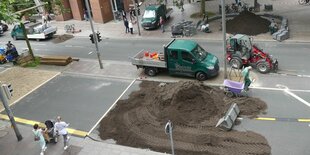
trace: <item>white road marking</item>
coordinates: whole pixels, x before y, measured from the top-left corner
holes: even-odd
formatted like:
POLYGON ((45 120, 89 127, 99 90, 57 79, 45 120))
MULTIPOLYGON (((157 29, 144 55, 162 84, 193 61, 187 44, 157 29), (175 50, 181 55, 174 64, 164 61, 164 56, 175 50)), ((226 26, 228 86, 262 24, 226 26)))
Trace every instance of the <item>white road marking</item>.
POLYGON ((31 45, 46 46, 46 44, 40 43, 31 43, 31 45))
POLYGON ((87 54, 89 55, 93 53, 94 52, 92 51, 87 54))
POLYGON ((75 47, 80 48, 84 48, 84 46, 72 45, 66 45, 64 46, 70 48, 75 47))
MULTIPOLYGON (((249 87, 253 89, 269 90, 279 91, 283 91, 286 89, 281 88, 277 88, 267 87, 249 87)), ((310 93, 310 90, 295 89, 290 89, 291 92, 303 92, 310 93)))
POLYGON ((293 93, 288 89, 284 90, 285 92, 293 97, 303 103, 309 107, 310 107, 310 103, 301 98, 295 94, 293 93))
POLYGON ((123 92, 116 100, 104 114, 93 127, 87 134, 87 135, 91 135, 90 134, 100 122, 109 112, 112 108, 114 108, 115 105, 119 100, 125 93, 134 83, 136 80, 137 79, 134 79, 123 92))
POLYGON ((291 92, 291 91, 287 86, 279 84, 276 85, 276 86, 283 89, 284 91, 285 92, 293 97, 303 103, 309 107, 310 107, 310 103, 301 98, 295 94, 291 92))

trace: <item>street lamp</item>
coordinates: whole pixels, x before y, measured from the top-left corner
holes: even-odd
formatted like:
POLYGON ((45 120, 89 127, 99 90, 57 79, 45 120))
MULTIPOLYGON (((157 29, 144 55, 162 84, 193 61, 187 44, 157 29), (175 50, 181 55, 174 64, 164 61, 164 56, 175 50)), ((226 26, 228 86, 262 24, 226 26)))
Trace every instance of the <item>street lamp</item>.
POLYGON ((225 0, 221 0, 221 5, 222 5, 221 9, 222 17, 222 24, 223 40, 223 44, 224 60, 224 79, 227 79, 227 69, 226 54, 226 20, 225 5, 225 0))

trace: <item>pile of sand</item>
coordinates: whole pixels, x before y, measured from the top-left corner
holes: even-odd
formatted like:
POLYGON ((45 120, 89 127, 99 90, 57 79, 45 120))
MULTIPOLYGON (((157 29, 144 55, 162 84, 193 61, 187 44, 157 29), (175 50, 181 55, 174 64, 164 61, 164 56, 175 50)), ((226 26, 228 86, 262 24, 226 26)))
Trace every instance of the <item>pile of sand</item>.
POLYGON ((216 123, 224 114, 232 103, 237 103, 241 111, 240 115, 254 116, 265 110, 267 106, 264 102, 256 98, 245 97, 237 98, 229 98, 225 96, 223 91, 218 88, 208 87, 197 81, 182 82, 166 84, 161 84, 157 82, 142 82, 140 85, 140 90, 132 93, 127 100, 122 100, 118 102, 116 107, 102 120, 99 130, 101 139, 112 139, 116 140, 118 144, 142 148, 149 148, 156 151, 163 152, 170 152, 169 139, 163 130, 165 125, 168 120, 173 121, 174 131, 174 139, 176 154, 180 155, 203 154, 270 154, 271 150, 265 138, 253 132, 246 132, 232 131, 228 132, 215 128, 216 123))
POLYGON ((269 30, 270 21, 255 14, 248 11, 243 11, 237 16, 231 20, 228 20, 226 24, 227 29, 227 33, 238 34, 255 35, 263 33, 267 33, 269 30))

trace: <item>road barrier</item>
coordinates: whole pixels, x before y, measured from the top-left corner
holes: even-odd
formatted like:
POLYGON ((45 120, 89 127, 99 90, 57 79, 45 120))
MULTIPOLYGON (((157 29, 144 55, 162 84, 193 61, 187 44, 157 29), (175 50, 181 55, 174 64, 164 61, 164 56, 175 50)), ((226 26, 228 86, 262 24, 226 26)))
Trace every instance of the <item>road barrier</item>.
POLYGON ((220 119, 216 125, 216 127, 220 127, 219 128, 227 131, 231 130, 238 115, 239 115, 240 111, 236 103, 235 103, 233 104, 232 104, 226 113, 225 116, 220 119))

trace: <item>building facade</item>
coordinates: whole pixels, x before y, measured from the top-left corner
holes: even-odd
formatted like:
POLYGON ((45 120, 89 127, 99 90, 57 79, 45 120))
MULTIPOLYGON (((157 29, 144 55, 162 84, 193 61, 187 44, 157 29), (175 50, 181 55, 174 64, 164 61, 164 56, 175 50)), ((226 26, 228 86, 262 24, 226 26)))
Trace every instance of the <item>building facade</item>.
MULTIPOLYGON (((98 23, 105 23, 110 21, 114 19, 113 12, 117 11, 125 10, 127 13, 129 9, 129 5, 130 5, 132 0, 89 0, 90 8, 93 20, 98 23)), ((56 16, 56 20, 61 21, 72 19, 79 20, 84 20, 84 13, 86 9, 85 0, 62 0, 64 7, 71 10, 70 12, 59 15, 56 16)))

